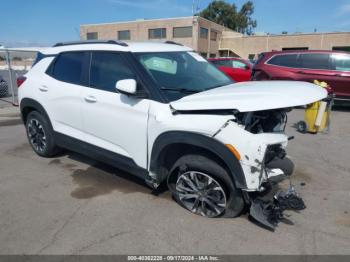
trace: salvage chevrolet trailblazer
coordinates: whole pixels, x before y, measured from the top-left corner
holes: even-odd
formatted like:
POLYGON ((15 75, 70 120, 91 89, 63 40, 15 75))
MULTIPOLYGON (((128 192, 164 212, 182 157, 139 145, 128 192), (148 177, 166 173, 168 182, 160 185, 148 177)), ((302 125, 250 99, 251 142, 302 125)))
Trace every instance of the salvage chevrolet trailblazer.
POLYGON ((31 146, 38 155, 45 157, 53 157, 61 147, 82 153, 140 177, 150 186, 154 188, 166 183, 174 198, 180 205, 194 213, 209 217, 234 217, 240 214, 245 206, 253 203, 252 192, 263 191, 265 185, 271 178, 291 172, 276 165, 276 160, 285 158, 288 136, 283 133, 286 122, 286 114, 292 107, 307 104, 324 98, 327 94, 325 90, 313 84, 301 82, 249 82, 236 84, 214 66, 191 49, 172 42, 125 43, 116 41, 78 42, 60 43, 39 53, 32 69, 20 79, 19 95, 21 112, 31 146))

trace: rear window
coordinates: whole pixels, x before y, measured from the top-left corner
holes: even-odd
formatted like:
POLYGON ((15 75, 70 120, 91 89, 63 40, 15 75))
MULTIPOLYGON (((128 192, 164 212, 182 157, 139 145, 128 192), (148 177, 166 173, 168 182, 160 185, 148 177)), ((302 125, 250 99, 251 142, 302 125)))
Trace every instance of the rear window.
POLYGON ((302 68, 311 69, 330 69, 330 63, 329 54, 324 54, 311 53, 307 54, 301 54, 300 57, 301 66, 302 68))
POLYGON ((276 55, 271 58, 267 63, 268 64, 280 66, 291 67, 300 67, 300 65, 298 59, 298 55, 296 54, 287 54, 283 55, 276 55))
POLYGON ((255 61, 254 65, 256 65, 262 61, 262 60, 265 56, 265 54, 264 53, 260 53, 258 56, 257 60, 255 61))
POLYGON ((50 75, 56 79, 65 82, 75 84, 81 84, 82 69, 85 52, 69 52, 67 53, 63 53, 59 55, 54 64, 50 75))
POLYGON ((32 65, 33 66, 36 64, 46 56, 40 52, 38 52, 34 61, 32 65))

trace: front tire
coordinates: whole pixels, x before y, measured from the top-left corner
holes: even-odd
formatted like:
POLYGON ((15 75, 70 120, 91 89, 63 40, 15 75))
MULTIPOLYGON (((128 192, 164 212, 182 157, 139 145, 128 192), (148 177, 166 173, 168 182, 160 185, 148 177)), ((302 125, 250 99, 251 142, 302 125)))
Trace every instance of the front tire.
POLYGON ((217 217, 221 216, 228 217, 235 217, 241 214, 244 207, 244 201, 241 192, 237 189, 235 187, 227 171, 221 166, 218 163, 207 157, 199 155, 187 155, 182 157, 174 164, 168 180, 168 186, 171 190, 174 198, 180 205, 193 213, 207 217, 217 217))
POLYGON ((28 140, 35 153, 43 157, 52 157, 57 153, 58 149, 54 142, 53 131, 49 123, 49 120, 37 111, 31 111, 27 117, 26 122, 26 129, 28 140))

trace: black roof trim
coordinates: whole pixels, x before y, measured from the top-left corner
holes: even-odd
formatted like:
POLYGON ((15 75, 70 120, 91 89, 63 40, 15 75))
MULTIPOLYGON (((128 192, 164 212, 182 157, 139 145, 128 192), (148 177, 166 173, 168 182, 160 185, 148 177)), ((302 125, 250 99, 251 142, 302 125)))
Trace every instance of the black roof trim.
POLYGON ((175 45, 184 46, 180 43, 175 42, 173 41, 168 41, 170 40, 163 42, 167 44, 173 44, 175 45))
POLYGON ((75 45, 92 44, 113 44, 122 46, 127 47, 125 46, 129 46, 124 42, 113 40, 86 40, 84 41, 78 41, 66 42, 62 42, 56 43, 53 47, 67 46, 71 45, 75 45))

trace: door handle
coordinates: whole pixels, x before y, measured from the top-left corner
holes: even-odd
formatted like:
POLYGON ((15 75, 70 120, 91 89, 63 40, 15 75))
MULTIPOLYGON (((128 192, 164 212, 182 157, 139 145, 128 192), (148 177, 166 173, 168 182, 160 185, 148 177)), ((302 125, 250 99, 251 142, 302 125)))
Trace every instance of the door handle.
POLYGON ((90 96, 87 96, 84 98, 86 102, 93 103, 97 102, 97 100, 94 96, 88 95, 90 96))
POLYGON ((350 75, 340 74, 335 74, 332 76, 341 77, 350 77, 350 75))
POLYGON ((304 71, 297 71, 297 73, 302 74, 308 74, 304 71))
POLYGON ((39 87, 39 90, 43 92, 46 92, 50 89, 45 85, 43 85, 39 87))

